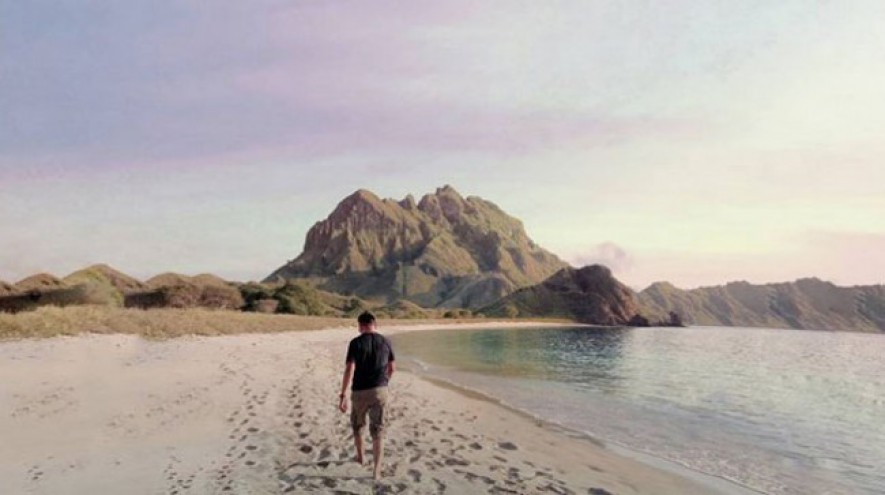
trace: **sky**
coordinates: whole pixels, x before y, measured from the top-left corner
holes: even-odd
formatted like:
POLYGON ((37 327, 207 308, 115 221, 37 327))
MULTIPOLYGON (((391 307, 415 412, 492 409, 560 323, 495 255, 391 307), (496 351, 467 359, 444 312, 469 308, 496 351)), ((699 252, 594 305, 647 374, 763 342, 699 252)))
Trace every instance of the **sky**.
POLYGON ((12 282, 39 271, 62 275, 99 261, 143 279, 165 271, 217 274, 235 280, 260 279, 301 252, 306 231, 356 188, 367 188, 384 197, 419 196, 445 184, 492 201, 522 220, 534 241, 576 265, 604 262, 624 282, 637 289, 662 279, 686 288, 743 280, 761 284, 814 276, 843 285, 885 283, 885 5, 882 1, 517 1, 184 1, 0 1, 0 279, 12 282))

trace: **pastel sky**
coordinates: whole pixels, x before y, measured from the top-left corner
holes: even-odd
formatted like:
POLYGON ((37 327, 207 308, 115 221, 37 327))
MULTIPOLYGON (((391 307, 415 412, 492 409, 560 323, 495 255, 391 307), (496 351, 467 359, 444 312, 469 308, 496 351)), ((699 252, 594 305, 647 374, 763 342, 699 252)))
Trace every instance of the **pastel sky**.
POLYGON ((383 196, 421 195, 444 184, 491 200, 521 219, 534 240, 575 264, 603 262, 633 288, 664 279, 686 288, 742 280, 760 283, 815 276, 843 284, 885 283, 885 2, 871 1, 471 1, 186 1, 0 0, 0 279, 12 281, 42 270, 61 275, 99 261, 143 278, 165 271, 212 272, 235 280, 260 279, 300 252, 307 229, 354 189, 369 188, 383 196))

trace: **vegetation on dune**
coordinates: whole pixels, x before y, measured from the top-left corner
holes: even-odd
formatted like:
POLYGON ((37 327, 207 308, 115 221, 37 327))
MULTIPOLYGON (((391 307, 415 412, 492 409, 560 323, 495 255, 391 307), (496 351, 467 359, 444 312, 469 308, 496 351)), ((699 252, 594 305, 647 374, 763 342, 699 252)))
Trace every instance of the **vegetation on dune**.
POLYGON ((18 291, 15 286, 11 284, 4 281, 0 280, 0 297, 4 297, 14 295, 18 293, 18 291))
POLYGON ((162 296, 162 307, 169 308, 192 308, 199 307, 213 309, 240 309, 243 305, 243 300, 238 288, 228 286, 200 285, 189 283, 175 285, 163 287, 157 290, 162 296))
POLYGON ((394 303, 377 308, 373 311, 380 317, 404 319, 410 319, 429 318, 437 316, 433 310, 428 310, 408 301, 401 300, 394 303))
POLYGON ((95 304, 122 307, 125 299, 124 292, 139 289, 143 287, 141 283, 103 265, 97 265, 74 272, 63 279, 65 283, 72 286, 82 286, 85 297, 84 304, 95 304))
MULTIPOLYGON (((147 338, 162 339, 190 335, 226 335, 248 333, 270 333, 294 331, 317 330, 328 328, 353 328, 356 321, 352 318, 343 318, 289 315, 271 315, 237 311, 215 310, 200 308, 178 309, 154 309, 148 310, 94 306, 82 306, 56 307, 48 306, 16 314, 0 313, 0 339, 45 338, 86 333, 107 334, 136 334, 147 338)), ((382 329, 402 325, 469 322, 474 320, 440 319, 403 320, 382 318, 380 324, 382 329)))
POLYGON ((338 313, 322 301, 317 290, 295 282, 289 282, 274 291, 273 298, 279 302, 277 312, 286 314, 323 316, 338 313))
POLYGON ((185 335, 219 335, 243 333, 265 333, 330 328, 352 324, 349 320, 332 318, 301 317, 278 315, 266 315, 234 311, 214 310, 200 308, 178 309, 155 309, 147 310, 93 306, 71 306, 66 308, 54 307, 42 307, 35 310, 16 314, 0 314, 0 338, 39 338, 86 333, 113 334, 135 334, 150 338, 168 338, 185 335))
POLYGON ((133 298, 133 303, 126 306, 177 308, 192 308, 199 307, 213 309, 241 309, 245 303, 239 289, 234 285, 229 283, 218 277, 206 274, 193 277, 172 273, 166 273, 154 277, 148 280, 146 285, 152 289, 152 295, 142 294, 137 298, 133 298), (139 304, 135 301, 144 301, 144 304, 139 304))
POLYGON ((18 292, 40 291, 47 291, 67 288, 67 285, 61 280, 49 274, 41 273, 26 278, 19 281, 14 285, 18 292))

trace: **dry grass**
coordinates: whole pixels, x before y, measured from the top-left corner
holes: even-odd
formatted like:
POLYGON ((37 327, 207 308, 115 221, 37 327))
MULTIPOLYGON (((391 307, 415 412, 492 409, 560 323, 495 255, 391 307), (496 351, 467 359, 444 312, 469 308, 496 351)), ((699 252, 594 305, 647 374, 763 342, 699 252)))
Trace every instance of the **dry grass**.
MULTIPOLYGON (((71 306, 63 308, 48 306, 36 310, 14 314, 0 313, 0 339, 7 340, 25 338, 44 338, 85 333, 108 334, 134 334, 153 339, 163 339, 189 335, 223 335, 249 333, 269 333, 312 330, 354 326, 354 318, 338 318, 250 313, 235 311, 200 309, 153 309, 147 310, 98 306, 71 306)), ((448 324, 481 322, 485 319, 410 319, 406 320, 381 320, 381 326, 393 326, 442 323, 448 324)), ((563 322, 553 319, 532 321, 563 322)))
POLYGON ((37 310, 15 314, 0 314, 0 339, 27 338, 43 338, 84 333, 111 334, 137 334, 149 338, 163 339, 186 335, 218 335, 261 332, 265 333, 330 328, 351 324, 350 320, 331 318, 259 314, 234 311, 199 309, 153 309, 149 310, 114 308, 95 306, 73 306, 64 308, 54 307, 42 307, 37 310))

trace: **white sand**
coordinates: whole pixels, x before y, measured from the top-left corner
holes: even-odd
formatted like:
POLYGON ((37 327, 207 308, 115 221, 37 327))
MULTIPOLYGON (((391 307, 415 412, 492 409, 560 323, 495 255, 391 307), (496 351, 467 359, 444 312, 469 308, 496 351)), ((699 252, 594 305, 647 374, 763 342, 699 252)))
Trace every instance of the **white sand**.
POLYGON ((154 343, 129 335, 92 335, 0 343, 0 494, 32 494, 379 493, 634 493, 667 494, 714 493, 712 487, 616 454, 588 440, 578 438, 491 403, 434 384, 400 371, 391 383, 391 420, 387 442, 386 478, 378 485, 371 480, 371 467, 356 465, 348 419, 336 409, 346 342, 356 334, 354 328, 308 332, 182 338, 154 343))

